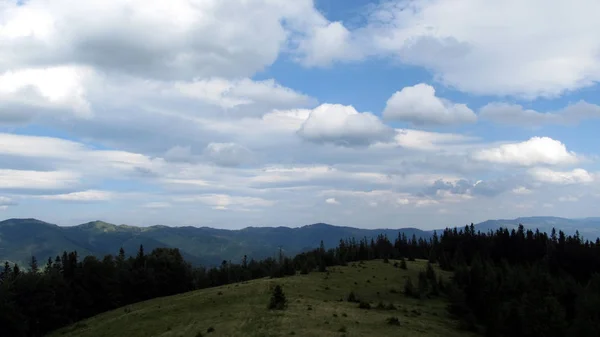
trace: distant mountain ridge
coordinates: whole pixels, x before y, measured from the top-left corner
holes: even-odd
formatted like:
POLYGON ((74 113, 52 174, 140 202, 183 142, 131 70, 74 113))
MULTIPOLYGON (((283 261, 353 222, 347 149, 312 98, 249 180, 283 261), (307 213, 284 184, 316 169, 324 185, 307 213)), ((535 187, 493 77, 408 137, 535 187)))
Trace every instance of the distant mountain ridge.
MULTIPOLYGON (((122 246, 128 255, 134 255, 142 244, 147 252, 158 247, 179 248, 185 258, 193 264, 214 265, 224 260, 239 261, 244 255, 258 259, 275 255, 280 246, 288 256, 294 254, 317 247, 322 239, 326 247, 332 247, 338 244, 340 239, 357 238, 373 238, 380 234, 386 235, 393 241, 401 232, 411 238, 413 234, 418 237, 430 238, 434 232, 412 228, 388 229, 364 229, 319 223, 296 228, 282 227, 249 227, 237 230, 218 229, 207 227, 172 227, 161 225, 142 227, 112 224, 101 221, 95 221, 71 227, 62 227, 35 219, 8 219, 0 223, 0 261, 6 260, 25 264, 33 254, 42 265, 48 257, 54 257, 64 251, 77 251, 80 256, 93 255, 101 258, 108 254, 116 254, 122 246)), ((488 220, 476 225, 476 229, 485 232, 502 227, 515 228, 520 224, 532 229, 538 228, 542 231, 550 232, 553 226, 569 234, 574 234, 577 229, 584 238, 593 239, 600 236, 600 218, 570 219, 551 217, 527 217, 527 218, 488 220)))

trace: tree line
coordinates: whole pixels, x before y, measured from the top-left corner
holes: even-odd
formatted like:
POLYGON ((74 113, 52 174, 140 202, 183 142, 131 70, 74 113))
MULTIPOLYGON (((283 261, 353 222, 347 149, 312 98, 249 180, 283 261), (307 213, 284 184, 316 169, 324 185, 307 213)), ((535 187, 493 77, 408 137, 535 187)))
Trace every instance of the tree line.
POLYGON ((91 256, 80 259, 76 252, 65 252, 40 266, 34 256, 27 269, 6 263, 0 273, 0 324, 3 334, 10 336, 41 336, 48 332, 102 312, 147 299, 260 278, 304 274, 314 271, 325 272, 328 267, 359 261, 382 259, 386 262, 390 259, 428 259, 430 263, 438 263, 440 268, 455 272, 450 282, 437 282, 432 269, 421 275, 417 286, 403 285, 407 295, 423 298, 424 292, 438 296, 443 291, 448 300, 448 310, 460 323, 460 327, 491 336, 600 336, 600 248, 600 241, 583 241, 579 235, 567 236, 561 231, 548 234, 526 230, 521 226, 514 230, 502 229, 485 233, 478 232, 471 226, 449 229, 425 239, 400 233, 393 239, 380 235, 371 239, 342 239, 336 247, 326 249, 322 242, 319 248, 288 257, 280 250, 275 256, 260 260, 248 259, 245 255, 239 262, 223 261, 219 266, 194 268, 184 260, 178 249, 158 248, 147 254, 141 246, 134 256, 129 256, 121 249, 116 256, 108 255, 101 259, 91 256))

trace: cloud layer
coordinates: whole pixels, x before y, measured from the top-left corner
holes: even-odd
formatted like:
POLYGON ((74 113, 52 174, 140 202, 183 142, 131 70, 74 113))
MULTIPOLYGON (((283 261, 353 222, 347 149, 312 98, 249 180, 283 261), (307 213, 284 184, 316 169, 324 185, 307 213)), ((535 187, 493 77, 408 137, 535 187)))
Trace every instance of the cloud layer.
POLYGON ((600 178, 595 143, 578 134, 579 130, 593 129, 600 116, 600 108, 593 95, 562 98, 565 93, 593 85, 600 80, 597 3, 591 0, 579 0, 569 4, 513 0, 499 4, 469 0, 381 1, 363 8, 360 17, 329 18, 310 0, 230 0, 116 1, 29 0, 0 2, 0 209, 6 217, 36 217, 67 224, 102 219, 119 223, 242 227, 250 225, 303 225, 314 222, 377 227, 409 226, 436 227, 545 211, 557 202, 569 202, 569 207, 557 208, 555 215, 589 215, 600 196, 600 178))

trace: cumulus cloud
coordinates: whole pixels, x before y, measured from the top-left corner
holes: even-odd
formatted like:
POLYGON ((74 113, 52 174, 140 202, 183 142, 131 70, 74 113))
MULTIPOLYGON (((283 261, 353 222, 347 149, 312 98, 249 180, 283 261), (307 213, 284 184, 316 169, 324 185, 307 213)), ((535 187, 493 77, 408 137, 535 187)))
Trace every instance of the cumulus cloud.
POLYGON ((208 157, 210 161, 221 166, 238 166, 252 159, 252 152, 248 149, 238 144, 232 143, 209 143, 204 151, 204 155, 208 157))
POLYGON ((356 111, 354 107, 335 104, 324 104, 311 111, 309 116, 298 131, 298 134, 304 139, 312 142, 323 143, 330 143, 343 146, 363 146, 372 144, 376 142, 385 142, 389 141, 393 138, 394 130, 382 123, 377 116, 367 112, 363 113, 356 111))
POLYGON ((274 62, 292 33, 299 39, 311 38, 310 32, 316 27, 325 26, 327 22, 309 0, 290 1, 200 1, 180 0, 170 1, 168 5, 160 0, 140 1, 93 0, 84 2, 67 0, 48 1, 40 0, 31 0, 24 2, 10 2, 0 7, 3 20, 0 27, 0 52, 3 56, 0 66, 0 70, 26 64, 33 65, 78 63, 109 71, 123 72, 157 78, 190 79, 197 77, 222 76, 228 77, 249 76, 274 62))
POLYGON ((340 22, 331 22, 324 25, 315 27, 310 34, 310 38, 302 41, 299 46, 298 50, 300 62, 306 66, 329 66, 335 60, 356 60, 361 58, 361 53, 357 50, 353 49, 357 47, 351 43, 351 32, 340 22))
POLYGON ((533 179, 540 182, 554 184, 581 184, 590 183, 596 181, 594 175, 584 169, 579 168, 568 171, 557 171, 547 168, 532 168, 529 172, 533 179))
POLYGON ((526 166, 530 166, 542 164, 552 165, 573 164, 580 161, 576 153, 567 150, 566 146, 559 141, 548 137, 534 137, 526 141, 518 143, 505 144, 492 148, 480 150, 474 153, 473 157, 477 160, 494 163, 526 166))
POLYGON ((325 201, 325 203, 334 205, 338 205, 341 203, 334 198, 327 198, 325 201))
POLYGON ((415 125, 443 125, 469 123, 473 123, 478 119, 473 111, 464 104, 458 104, 436 97, 435 90, 432 86, 422 83, 414 86, 404 88, 400 91, 393 94, 386 104, 383 114, 384 118, 388 120, 394 120, 410 122, 415 125))
POLYGON ((460 195, 468 197, 471 196, 481 196, 494 197, 506 191, 510 188, 510 182, 503 179, 491 180, 482 180, 472 181, 465 179, 450 181, 439 179, 424 190, 423 194, 433 196, 439 196, 460 195))
MULTIPOLYGON (((560 2, 508 0, 499 5, 491 5, 490 1, 459 0, 450 2, 441 0, 391 0, 379 2, 367 16, 366 24, 351 31, 351 36, 345 39, 354 42, 361 55, 352 55, 354 59, 389 57, 405 64, 419 66, 430 70, 439 82, 466 92, 484 95, 513 95, 528 98, 543 96, 554 96, 564 92, 592 85, 600 80, 600 56, 597 51, 600 45, 596 32, 600 30, 600 25, 595 14, 600 11, 600 4, 594 0, 579 0, 567 3, 560 2), (561 22, 566 24, 559 26, 554 23, 561 22)), ((345 60, 344 54, 329 51, 330 57, 345 60)), ((350 48, 342 44, 341 50, 350 48)))
POLYGON ((72 67, 55 67, 51 68, 28 69, 3 72, 0 76, 0 123, 14 123, 25 122, 42 112, 54 112, 59 118, 61 112, 65 115, 70 115, 81 118, 89 118, 92 114, 91 108, 86 96, 84 82, 91 72, 87 69, 72 67))
POLYGON ((556 125, 575 125, 589 119, 600 119, 600 106, 582 101, 580 101, 557 111, 549 112, 540 112, 530 109, 525 109, 522 105, 496 102, 490 103, 481 108, 479 115, 482 119, 486 119, 501 124, 527 127, 531 126, 556 125))

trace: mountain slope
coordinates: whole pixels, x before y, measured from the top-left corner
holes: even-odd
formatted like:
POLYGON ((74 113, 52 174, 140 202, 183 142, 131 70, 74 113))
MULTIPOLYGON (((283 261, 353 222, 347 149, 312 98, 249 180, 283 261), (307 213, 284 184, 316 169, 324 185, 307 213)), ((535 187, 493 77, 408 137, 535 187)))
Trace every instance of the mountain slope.
MULTIPOLYGON (((0 261, 8 260, 26 265, 33 254, 41 265, 49 257, 54 257, 64 251, 77 251, 80 256, 93 255, 100 257, 109 254, 117 254, 122 246, 127 255, 135 255, 140 245, 148 252, 157 247, 166 247, 179 248, 186 260, 196 265, 218 265, 224 260, 240 261, 244 255, 258 259, 276 255, 280 246, 289 257, 305 250, 318 247, 322 239, 326 247, 336 246, 340 239, 357 238, 373 238, 380 234, 386 234, 392 241, 402 232, 406 235, 427 238, 431 237, 433 231, 425 231, 414 228, 390 229, 377 229, 373 230, 336 226, 320 223, 297 228, 279 227, 250 227, 239 230, 229 230, 204 227, 174 227, 162 226, 140 227, 113 224, 97 221, 71 227, 61 227, 33 219, 12 219, 0 222, 0 261)), ((586 239, 594 240, 600 236, 600 218, 570 219, 551 217, 525 217, 527 218, 489 220, 476 225, 477 229, 484 232, 502 227, 512 229, 522 224, 528 229, 537 229, 549 233, 553 227, 571 235, 577 230, 586 239)))
POLYGON ((65 251, 77 251, 80 256, 93 255, 101 258, 108 254, 117 254, 122 246, 127 255, 135 255, 140 245, 148 252, 157 247, 168 247, 179 248, 186 260, 196 265, 216 265, 225 260, 240 261, 245 254, 250 258, 260 259, 276 255, 280 246, 287 255, 291 256, 308 249, 317 248, 322 239, 326 247, 336 246, 340 239, 357 238, 372 238, 380 234, 385 234, 393 240, 401 231, 410 237, 414 234, 418 237, 430 237, 432 233, 415 229, 393 229, 369 230, 318 224, 296 228, 281 227, 271 228, 261 228, 251 227, 240 230, 228 230, 203 227, 171 227, 163 226, 137 227, 121 225, 115 225, 97 221, 71 227, 61 227, 32 219, 10 219, 0 223, 0 261, 7 260, 23 264, 28 262, 32 255, 37 257, 40 263, 65 251))
POLYGON ((501 227, 510 229, 517 228, 520 223, 527 229, 538 229, 542 232, 550 233, 552 229, 561 230, 568 235, 574 235, 577 230, 583 238, 590 240, 594 240, 600 236, 600 218, 593 218, 571 219, 556 217, 550 217, 538 216, 536 217, 524 217, 510 220, 506 219, 492 220, 488 220, 477 225, 476 228, 484 232, 490 230, 495 230, 501 227))

